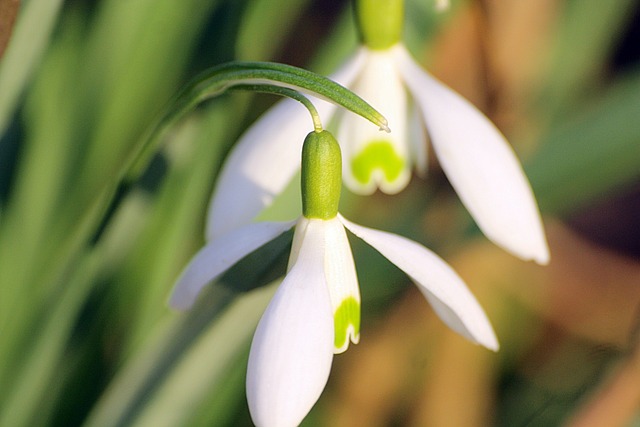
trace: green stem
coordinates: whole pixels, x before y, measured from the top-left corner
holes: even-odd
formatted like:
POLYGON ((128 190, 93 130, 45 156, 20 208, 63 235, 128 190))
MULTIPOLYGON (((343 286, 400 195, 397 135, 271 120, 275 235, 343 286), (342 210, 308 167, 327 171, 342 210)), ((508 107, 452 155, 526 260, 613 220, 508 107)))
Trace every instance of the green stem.
POLYGON ((239 85, 231 88, 235 90, 246 90, 256 92, 279 95, 291 98, 303 104, 308 110, 311 116, 315 132, 321 132, 323 128, 320 116, 312 102, 307 97, 292 89, 270 85, 239 85))

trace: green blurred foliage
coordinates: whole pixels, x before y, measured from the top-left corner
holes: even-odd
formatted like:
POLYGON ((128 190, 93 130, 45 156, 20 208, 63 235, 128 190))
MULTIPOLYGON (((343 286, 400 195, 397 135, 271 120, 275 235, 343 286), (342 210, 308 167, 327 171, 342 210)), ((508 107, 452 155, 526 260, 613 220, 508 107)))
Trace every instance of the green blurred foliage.
MULTIPOLYGON (((273 99, 234 94, 209 102, 170 129, 142 176, 133 182, 123 181, 142 144, 145 133, 172 95, 196 73, 227 60, 279 60, 328 74, 358 46, 349 3, 281 0, 104 0, 91 2, 23 0, 14 35, 0 63, 0 190, 0 426, 106 426, 249 425, 244 393, 246 355, 253 330, 276 285, 256 287, 273 280, 282 270, 288 243, 280 241, 273 257, 257 255, 209 290, 195 309, 186 314, 170 312, 165 303, 175 277, 203 242, 202 231, 206 207, 217 172, 232 142, 273 99)), ((631 69, 622 77, 604 73, 635 5, 631 0, 604 1, 568 0, 559 4, 548 68, 531 100, 531 116, 537 118, 536 149, 524 164, 545 215, 569 216, 592 202, 638 184, 640 170, 640 71, 631 69)), ((411 236, 437 250, 452 253, 467 241, 469 220, 435 171, 427 184, 415 181, 390 204, 390 196, 360 197, 344 194, 344 215, 365 224, 411 236), (445 241, 434 237, 424 218, 444 214, 454 225, 443 222, 445 241)), ((407 284, 406 278, 365 245, 354 242, 354 253, 365 300, 364 322, 376 323, 407 284)), ((522 391, 499 403, 500 425, 554 425, 574 407, 582 392, 550 404, 533 386, 503 375, 505 383, 522 391), (541 418, 521 409, 543 407, 541 418)), ((410 50, 430 52, 438 37, 471 1, 454 1, 449 12, 436 13, 430 0, 408 1, 405 37, 410 50)), ((300 210, 296 180, 263 218, 287 216, 300 210)), ((323 417, 314 411, 305 425, 317 425, 323 417)))

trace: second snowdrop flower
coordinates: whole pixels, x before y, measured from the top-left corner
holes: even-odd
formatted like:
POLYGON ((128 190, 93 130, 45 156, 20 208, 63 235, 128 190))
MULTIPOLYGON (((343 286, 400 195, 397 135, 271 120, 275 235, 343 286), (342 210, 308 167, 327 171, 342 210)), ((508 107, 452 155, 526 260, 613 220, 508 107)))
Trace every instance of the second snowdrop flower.
MULTIPOLYGON (((497 128, 473 105, 429 74, 414 60, 401 41, 404 10, 402 0, 357 0, 356 15, 363 44, 338 72, 332 75, 332 79, 352 90, 377 108, 387 117, 392 129, 391 134, 381 134, 361 119, 346 112, 335 115, 335 107, 321 101, 316 104, 324 122, 334 117, 343 155, 343 179, 350 190, 359 194, 370 194, 378 189, 392 195, 406 188, 413 168, 422 174, 427 168, 427 133, 441 166, 458 195, 482 231, 488 238, 520 258, 546 264, 550 257, 537 204, 527 179, 512 148, 497 128)), ((283 190, 298 169, 299 143, 305 133, 291 101, 284 101, 274 108, 246 132, 230 155, 221 174, 210 205, 208 237, 214 239, 228 231, 249 222, 283 190)))

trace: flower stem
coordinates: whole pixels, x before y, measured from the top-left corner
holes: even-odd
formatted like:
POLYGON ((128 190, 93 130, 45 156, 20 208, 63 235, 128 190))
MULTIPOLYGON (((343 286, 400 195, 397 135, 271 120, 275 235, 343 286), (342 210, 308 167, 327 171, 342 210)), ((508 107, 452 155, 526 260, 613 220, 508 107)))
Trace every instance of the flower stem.
POLYGON ((271 85, 238 85, 231 89, 241 90, 245 90, 264 93, 274 94, 291 98, 303 104, 308 110, 311 116, 315 132, 319 132, 323 131, 323 128, 320 116, 312 102, 305 96, 295 90, 283 87, 271 85))

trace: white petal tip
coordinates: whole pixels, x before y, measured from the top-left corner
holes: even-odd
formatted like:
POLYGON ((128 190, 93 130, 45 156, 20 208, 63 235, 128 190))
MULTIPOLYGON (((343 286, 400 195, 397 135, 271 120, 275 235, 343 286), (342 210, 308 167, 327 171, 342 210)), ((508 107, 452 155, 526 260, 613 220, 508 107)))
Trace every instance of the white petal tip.
POLYGON ((550 259, 550 255, 548 246, 543 236, 541 241, 534 245, 527 246, 526 251, 524 250, 518 251, 511 249, 506 248, 515 255, 525 261, 533 261, 540 265, 544 266, 549 264, 550 259))
POLYGON ((500 345, 495 336, 494 334, 488 341, 483 343, 478 343, 489 350, 490 350, 494 352, 498 352, 500 348, 500 345))
POLYGON ((356 345, 359 344, 360 338, 360 336, 359 331, 357 334, 355 331, 351 330, 349 336, 349 338, 352 344, 356 345))
MULTIPOLYGON (((539 218, 534 217, 527 221, 521 220, 527 215, 527 211, 521 211, 520 224, 513 222, 509 223, 502 221, 503 226, 501 229, 498 221, 494 221, 492 227, 482 227, 481 223, 477 221, 479 227, 486 237, 499 247, 524 261, 533 261, 540 265, 547 265, 550 260, 550 253, 544 232, 543 225, 539 218)), ((535 212, 532 207, 528 212, 535 212)))
POLYGON ((533 260, 540 265, 548 265, 550 261, 550 253, 546 239, 543 238, 543 242, 540 248, 535 255, 534 254, 533 260))
POLYGON ((411 176, 408 170, 402 172, 401 176, 391 181, 387 180, 383 172, 377 170, 373 170, 370 176, 368 182, 364 183, 352 177, 351 175, 343 174, 345 186, 353 193, 357 195, 366 196, 372 195, 378 190, 387 195, 394 195, 400 193, 409 183, 411 176))
POLYGON ((497 352, 499 351, 500 347, 497 337, 488 319, 475 324, 478 326, 475 330, 468 329, 465 331, 458 331, 464 337, 475 344, 483 347, 490 351, 497 352))
POLYGON ((538 264, 544 266, 548 265, 550 261, 550 257, 548 253, 545 253, 544 255, 537 257, 534 258, 534 261, 538 264))
POLYGON ((456 331, 472 342, 494 352, 498 352, 500 348, 500 345, 494 330, 483 311, 480 316, 476 316, 475 320, 469 322, 469 327, 465 330, 456 331))
POLYGON ((494 345, 483 345, 486 349, 495 353, 499 352, 500 348, 499 344, 497 343, 494 345))
POLYGON ((358 331, 357 333, 355 329, 351 324, 347 330, 346 337, 343 343, 339 346, 334 346, 334 354, 341 354, 347 351, 351 343, 352 344, 357 345, 360 340, 360 335, 358 331))

